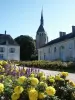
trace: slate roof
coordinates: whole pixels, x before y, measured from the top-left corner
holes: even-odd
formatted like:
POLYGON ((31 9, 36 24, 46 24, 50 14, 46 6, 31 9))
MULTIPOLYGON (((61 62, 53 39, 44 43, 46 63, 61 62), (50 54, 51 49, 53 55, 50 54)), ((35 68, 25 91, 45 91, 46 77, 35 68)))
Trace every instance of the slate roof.
POLYGON ((75 33, 71 33, 67 34, 63 36, 50 41, 51 42, 49 42, 41 47, 40 48, 44 47, 55 44, 55 43, 59 43, 59 42, 67 40, 75 37, 75 33))
POLYGON ((45 32, 43 25, 40 25, 37 31, 37 33, 41 32, 45 32))
POLYGON ((6 34, 0 34, 0 45, 6 45, 6 42, 8 42, 8 45, 12 45, 19 46, 16 42, 10 35, 6 34))

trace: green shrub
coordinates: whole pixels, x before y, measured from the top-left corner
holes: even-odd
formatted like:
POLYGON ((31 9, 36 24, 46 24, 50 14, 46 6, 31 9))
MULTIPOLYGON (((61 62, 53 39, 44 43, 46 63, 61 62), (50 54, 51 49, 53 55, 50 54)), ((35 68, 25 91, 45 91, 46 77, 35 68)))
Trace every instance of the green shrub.
POLYGON ((36 60, 32 61, 21 61, 17 63, 21 66, 32 67, 43 69, 54 70, 64 71, 65 69, 66 71, 69 70, 69 71, 72 70, 74 71, 75 67, 74 68, 75 64, 74 62, 69 62, 55 61, 47 61, 41 60, 37 61, 39 60, 36 60))

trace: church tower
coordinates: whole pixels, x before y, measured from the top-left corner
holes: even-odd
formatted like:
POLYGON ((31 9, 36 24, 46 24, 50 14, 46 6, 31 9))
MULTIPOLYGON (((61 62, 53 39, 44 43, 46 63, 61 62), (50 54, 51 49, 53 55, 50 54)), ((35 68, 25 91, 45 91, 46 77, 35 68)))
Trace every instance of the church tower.
POLYGON ((41 14, 40 25, 36 33, 36 50, 48 42, 48 38, 43 26, 44 26, 43 11, 43 10, 42 8, 41 14))

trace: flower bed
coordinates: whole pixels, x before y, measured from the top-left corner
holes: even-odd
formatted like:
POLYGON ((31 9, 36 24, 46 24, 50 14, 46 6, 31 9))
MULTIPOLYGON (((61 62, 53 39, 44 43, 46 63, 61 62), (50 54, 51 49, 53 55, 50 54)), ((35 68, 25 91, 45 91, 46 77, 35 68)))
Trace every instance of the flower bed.
POLYGON ((68 73, 66 72, 62 72, 55 76, 50 76, 52 75, 46 76, 45 75, 45 74, 39 71, 39 69, 35 70, 37 69, 26 69, 22 67, 23 68, 19 67, 18 67, 14 65, 10 62, 2 61, 0 61, 0 100, 75 100, 75 83, 71 81, 66 79, 66 78, 68 75, 68 73))

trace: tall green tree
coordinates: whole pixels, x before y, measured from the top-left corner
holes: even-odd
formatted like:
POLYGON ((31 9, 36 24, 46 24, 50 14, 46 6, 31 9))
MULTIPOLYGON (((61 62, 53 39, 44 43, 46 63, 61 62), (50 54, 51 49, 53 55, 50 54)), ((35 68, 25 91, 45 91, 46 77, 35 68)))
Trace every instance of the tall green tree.
POLYGON ((31 60, 31 56, 34 54, 35 50, 35 46, 33 38, 29 36, 25 35, 23 35, 16 37, 15 40, 20 46, 20 60, 24 60, 22 61, 27 60, 31 60))

